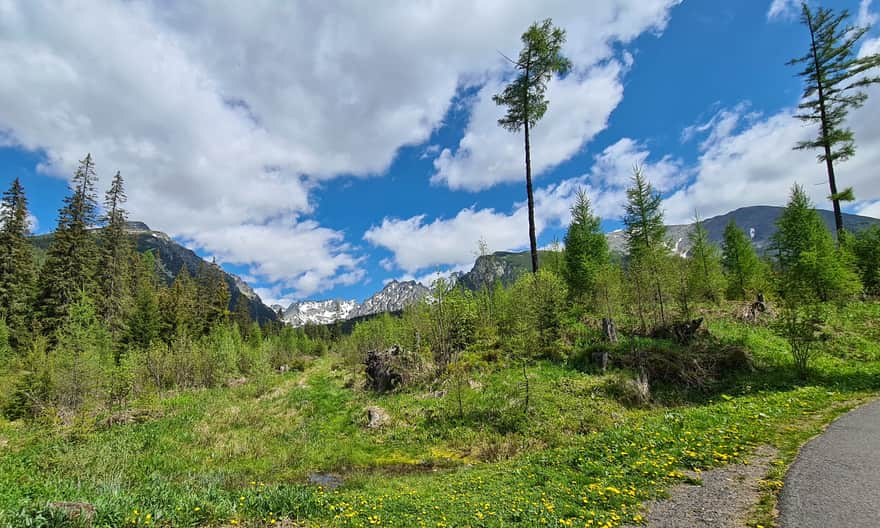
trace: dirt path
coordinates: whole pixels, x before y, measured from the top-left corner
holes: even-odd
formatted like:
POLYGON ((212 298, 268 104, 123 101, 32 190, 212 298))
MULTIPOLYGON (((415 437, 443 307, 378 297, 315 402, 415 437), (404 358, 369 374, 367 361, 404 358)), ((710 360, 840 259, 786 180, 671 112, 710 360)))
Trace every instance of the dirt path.
POLYGON ((771 461, 775 458, 776 450, 764 445, 756 451, 746 464, 734 464, 703 472, 698 476, 702 481, 702 485, 681 484, 670 489, 670 499, 645 502, 645 512, 646 525, 651 528, 744 528, 747 518, 760 498, 759 481, 765 477, 768 472, 771 461))

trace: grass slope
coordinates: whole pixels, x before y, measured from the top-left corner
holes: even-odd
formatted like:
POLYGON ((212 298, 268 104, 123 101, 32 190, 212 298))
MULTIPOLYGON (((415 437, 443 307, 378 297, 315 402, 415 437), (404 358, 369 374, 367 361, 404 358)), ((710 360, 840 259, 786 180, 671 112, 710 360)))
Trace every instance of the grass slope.
POLYGON ((519 370, 498 365, 462 392, 464 414, 460 417, 454 390, 439 398, 431 386, 378 397, 357 389, 357 380, 333 353, 313 361, 303 372, 272 375, 239 387, 180 393, 137 403, 152 417, 143 423, 98 428, 0 422, 0 525, 59 526, 64 521, 45 506, 48 501, 86 501, 97 507, 96 526, 428 526, 432 527, 573 526, 611 527, 641 520, 639 504, 684 479, 683 469, 705 469, 745 459, 756 445, 771 444, 783 453, 765 483, 766 493, 752 525, 772 523, 772 507, 785 467, 799 445, 837 415, 880 391, 880 304, 854 304, 838 311, 832 321, 834 339, 806 382, 794 376, 784 343, 765 329, 721 321, 712 324, 712 333, 746 344, 756 357, 757 371, 728 379, 711 394, 686 393, 674 387, 656 387, 653 407, 628 408, 615 398, 624 373, 588 374, 551 362, 530 366, 533 409, 523 414, 519 370), (366 406, 381 405, 392 418, 388 426, 375 430, 366 428, 366 406), (313 473, 339 475, 345 484, 332 490, 307 483, 313 473))

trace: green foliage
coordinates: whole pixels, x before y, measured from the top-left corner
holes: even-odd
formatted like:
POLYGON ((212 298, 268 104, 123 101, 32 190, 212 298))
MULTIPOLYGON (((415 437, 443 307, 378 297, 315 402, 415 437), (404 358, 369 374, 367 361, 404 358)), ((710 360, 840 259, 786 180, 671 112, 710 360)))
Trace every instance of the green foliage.
POLYGON ((783 303, 783 308, 773 326, 779 335, 786 339, 789 345, 796 370, 803 378, 808 375, 811 364, 821 351, 820 344, 829 338, 823 330, 824 320, 823 307, 817 303, 800 304, 797 300, 787 298, 783 303))
POLYGON ((506 346, 517 358, 547 358, 562 359, 567 356, 567 351, 560 341, 560 330, 568 293, 564 281, 558 276, 546 270, 540 270, 537 274, 522 276, 512 287, 507 300, 506 319, 505 326, 509 329, 502 333, 509 336, 506 346))
POLYGON ((106 328, 100 323, 93 304, 83 291, 78 300, 70 306, 68 318, 59 330, 56 344, 50 355, 52 375, 53 401, 63 409, 68 409, 76 413, 80 412, 93 394, 102 392, 102 385, 108 381, 102 375, 102 365, 112 363, 112 347, 111 338, 106 328))
POLYGON ((159 338, 162 327, 162 318, 157 291, 157 282, 155 276, 155 257, 150 253, 144 253, 136 262, 136 282, 134 286, 134 305, 127 326, 127 333, 125 339, 128 344, 137 348, 146 349, 159 338))
POLYGON ((853 27, 845 24, 850 15, 845 9, 836 15, 833 10, 819 7, 813 12, 805 1, 802 5, 801 21, 809 30, 811 38, 810 50, 802 57, 790 61, 790 65, 804 65, 804 69, 797 74, 804 78, 803 102, 798 107, 806 113, 796 115, 799 119, 820 125, 819 134, 815 139, 801 142, 796 147, 800 149, 824 149, 818 156, 819 162, 845 160, 853 155, 855 150, 852 131, 844 126, 848 110, 862 107, 868 95, 858 89, 880 81, 880 78, 863 75, 880 65, 880 54, 859 55, 857 43, 869 31, 870 27, 853 27), (826 146, 832 148, 829 157, 824 150, 826 146))
POLYGON ((731 220, 725 228, 723 237, 721 262, 726 278, 727 286, 726 293, 727 299, 741 300, 752 297, 760 290, 763 283, 763 266, 757 255, 751 242, 743 231, 731 220))
POLYGON ((629 258, 627 265, 628 288, 632 302, 631 306, 635 311, 643 331, 648 331, 650 326, 665 324, 667 317, 667 304, 669 283, 672 282, 673 269, 668 250, 665 245, 666 228, 663 222, 663 213, 661 207, 661 197, 647 180, 639 167, 634 167, 632 185, 627 191, 628 200, 623 219, 629 258))
POLYGON ((163 334, 168 337, 186 334, 194 335, 201 332, 202 325, 199 321, 199 314, 198 305, 199 301, 197 287, 192 279, 186 266, 182 266, 171 287, 163 291, 160 300, 162 316, 163 334))
POLYGON ((578 189, 575 204, 571 207, 572 220, 565 237, 565 263, 564 274, 568 287, 569 293, 574 297, 585 299, 593 299, 597 292, 597 283, 600 279, 600 273, 605 270, 610 261, 607 241, 604 234, 601 230, 600 219, 592 213, 590 202, 583 189, 578 189))
POLYGON ((855 264, 866 292, 875 296, 880 295, 880 226, 874 225, 855 234, 848 236, 846 247, 854 256, 855 264))
POLYGON ((817 157, 819 162, 827 164, 828 175, 838 232, 843 230, 840 202, 854 200, 852 189, 837 190, 833 167, 835 161, 844 161, 855 154, 854 134, 845 124, 849 110, 861 107, 867 99, 867 93, 858 89, 880 82, 880 78, 869 74, 880 65, 880 53, 860 55, 858 42, 869 31, 870 27, 853 27, 846 24, 850 14, 845 10, 836 15, 832 9, 819 7, 814 11, 803 1, 801 22, 808 28, 810 36, 810 49, 804 56, 791 60, 788 65, 804 65, 798 75, 804 79, 804 91, 799 108, 802 112, 795 116, 805 122, 819 124, 819 131, 814 139, 798 142, 796 149, 821 149, 817 157))
POLYGON ((94 277, 97 258, 97 245, 90 230, 97 222, 97 200, 94 188, 96 177, 94 162, 88 154, 81 162, 71 182, 71 194, 65 198, 63 207, 59 212, 58 224, 43 267, 40 274, 37 309, 43 329, 50 335, 62 325, 71 305, 79 299, 82 291, 91 294, 95 291, 94 277))
POLYGON ((532 127, 542 118, 546 111, 549 103, 545 96, 547 85, 554 75, 564 75, 571 67, 571 61, 562 55, 562 47, 565 41, 565 31, 553 25, 549 18, 539 23, 533 23, 521 37, 523 47, 514 66, 518 73, 517 77, 500 93, 493 97, 494 103, 507 107, 507 114, 498 121, 502 127, 516 133, 525 126, 532 127))
POLYGON ((846 251, 836 246, 832 237, 801 186, 795 185, 786 209, 777 221, 777 230, 772 239, 777 252, 780 271, 779 291, 783 297, 796 297, 803 300, 814 299, 824 301, 850 297, 859 292, 861 288, 858 278, 852 268, 850 257, 846 251))
POLYGON ((127 199, 121 174, 117 172, 106 194, 104 204, 106 212, 102 219, 104 226, 100 234, 100 254, 96 277, 98 288, 97 304, 99 313, 103 321, 115 336, 121 336, 125 331, 125 323, 132 304, 131 282, 127 279, 131 276, 130 267, 132 263, 134 248, 126 230, 127 214, 123 206, 127 199))
MULTIPOLYGON (((90 434, 87 441, 71 441, 67 428, 0 423, 0 434, 10 447, 0 457, 0 521, 21 525, 47 516, 46 503, 51 500, 81 500, 96 505, 95 526, 143 525, 149 513, 152 525, 216 526, 306 523, 321 526, 370 526, 370 519, 388 526, 449 525, 494 527, 528 525, 545 518, 547 525, 639 523, 639 505, 688 480, 688 471, 709 469, 749 459, 754 446, 768 444, 791 453, 832 419, 880 389, 880 363, 838 359, 828 354, 815 359, 807 385, 792 374, 787 344, 764 327, 723 320, 712 324, 712 334, 742 342, 755 356, 756 372, 726 373, 707 393, 685 389, 682 384, 651 382, 651 403, 630 409, 640 399, 629 370, 616 370, 604 375, 588 374, 551 362, 534 362, 527 367, 533 398, 528 417, 510 396, 522 379, 520 364, 475 362, 459 372, 457 362, 450 365, 451 380, 446 397, 432 396, 435 385, 413 387, 382 396, 350 388, 350 377, 332 353, 307 365, 304 371, 269 376, 265 382, 174 393, 142 403, 143 422, 113 426, 90 434), (392 417, 387 426, 375 430, 364 427, 366 406, 381 406, 392 417), (344 484, 332 491, 305 483, 311 474, 338 474, 344 484)), ((848 329, 870 328, 877 304, 852 303, 834 317, 848 329)), ((683 352, 670 344, 642 338, 637 346, 652 347, 659 359, 683 352)), ((471 360, 466 351, 459 360, 471 360)))
POLYGON ((545 97, 547 85, 555 74, 563 75, 571 69, 571 61, 562 55, 562 47, 565 41, 565 31, 554 26, 549 18, 542 22, 532 24, 521 38, 523 46, 517 61, 512 61, 517 74, 516 78, 508 84, 502 92, 493 96, 495 104, 507 107, 507 112, 498 122, 500 126, 512 132, 524 129, 524 142, 530 247, 533 273, 538 271, 538 251, 535 231, 534 204, 531 175, 530 138, 530 129, 545 115, 549 102, 545 97))
POLYGON ((196 309, 200 315, 203 333, 207 333, 215 325, 226 322, 229 316, 228 308, 231 295, 221 269, 217 264, 213 263, 206 265, 201 265, 196 279, 198 304, 196 309))
POLYGON ((438 369, 443 373, 449 363, 453 361, 456 355, 466 348, 473 342, 477 317, 476 306, 472 292, 463 288, 456 288, 444 279, 440 278, 434 282, 432 290, 432 302, 427 304, 430 326, 431 348, 434 361, 438 369))
POLYGON ((30 313, 36 274, 31 246, 27 238, 29 233, 27 201, 23 187, 17 177, 0 201, 0 320, 5 318, 10 334, 9 339, 11 344, 17 348, 22 346, 28 341, 30 313))
POLYGON ((721 256, 718 246, 710 241, 708 233, 698 216, 694 225, 694 229, 689 235, 692 249, 688 252, 687 269, 687 278, 688 286, 694 298, 700 301, 710 301, 717 304, 720 300, 724 286, 724 278, 721 265, 721 256))
POLYGON ((652 256, 664 244, 666 232, 661 205, 662 199, 644 175, 640 167, 634 167, 631 187, 627 189, 627 202, 623 219, 628 252, 632 259, 638 260, 652 256))

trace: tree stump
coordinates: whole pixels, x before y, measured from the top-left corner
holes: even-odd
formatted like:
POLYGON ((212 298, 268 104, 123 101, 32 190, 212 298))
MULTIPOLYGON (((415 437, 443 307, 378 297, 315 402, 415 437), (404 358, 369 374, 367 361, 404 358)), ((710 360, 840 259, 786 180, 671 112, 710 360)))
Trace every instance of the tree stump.
POLYGON ((614 343, 618 343, 618 338, 616 330, 616 326, 612 318, 602 318, 602 326, 603 334, 607 342, 614 343))

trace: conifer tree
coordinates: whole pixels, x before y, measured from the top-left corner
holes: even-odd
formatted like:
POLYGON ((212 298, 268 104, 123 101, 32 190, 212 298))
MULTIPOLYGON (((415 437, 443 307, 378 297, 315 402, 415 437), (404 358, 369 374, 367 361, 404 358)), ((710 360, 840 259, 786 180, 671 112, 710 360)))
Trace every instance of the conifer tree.
POLYGON ((597 216, 593 215, 589 199, 583 189, 578 189, 575 203, 571 209, 572 220, 565 237, 565 278, 572 297, 592 296, 595 292, 599 274, 609 262, 609 253, 607 241, 600 227, 601 221, 597 216))
POLYGON ((661 209, 661 198, 644 176, 640 167, 634 167, 632 185, 627 191, 628 202, 626 206, 623 221, 625 225, 625 234, 629 256, 628 268, 639 304, 639 316, 642 322, 643 330, 647 330, 644 315, 644 306, 649 298, 653 299, 659 309, 659 320, 664 325, 666 321, 666 294, 663 282, 666 274, 668 251, 665 245, 666 228, 663 222, 663 213, 661 209))
POLYGON ((27 238, 29 234, 27 200, 20 180, 16 178, 8 191, 4 192, 0 208, 0 319, 5 319, 9 332, 9 343, 18 349, 27 339, 31 303, 34 291, 36 272, 30 243, 27 238))
POLYGON ((802 2, 802 23, 808 28, 810 36, 810 49, 804 56, 791 60, 788 65, 804 64, 804 69, 797 74, 804 78, 804 91, 799 109, 805 112, 794 116, 802 120, 820 125, 816 139, 798 142, 795 149, 821 149, 817 160, 825 163, 834 211, 836 228, 838 236, 844 228, 840 202, 854 200, 852 188, 838 190, 833 162, 844 161, 854 155, 855 149, 853 132, 845 126, 846 117, 850 109, 862 107, 867 98, 867 94, 856 89, 880 82, 880 77, 871 77, 868 73, 880 66, 880 53, 860 54, 855 44, 869 31, 870 27, 853 27, 845 24, 850 14, 845 10, 836 15, 831 9, 820 8, 813 12, 806 2, 802 2))
POLYGON ((184 335, 193 335, 201 331, 201 324, 197 322, 200 316, 198 308, 197 289, 196 285, 192 278, 186 265, 182 265, 171 287, 165 290, 161 300, 163 320, 163 335, 169 342, 172 338, 184 335))
POLYGON ((105 196, 105 214, 102 218, 104 225, 101 235, 100 260, 97 277, 99 291, 98 306, 101 318, 115 336, 119 336, 124 330, 126 314, 131 304, 131 296, 129 275, 133 249, 132 243, 126 231, 127 214, 123 206, 127 199, 121 174, 117 172, 105 196))
POLYGON ((755 291, 761 280, 763 266, 757 255, 751 242, 742 230, 738 227, 734 221, 730 220, 724 231, 722 247, 722 265, 727 281, 726 295, 728 299, 735 299, 742 300, 755 291))
POLYGON ((688 253, 687 280, 689 288, 694 297, 700 300, 706 300, 717 304, 720 300, 724 279, 721 267, 721 258, 718 246, 709 240, 709 235, 701 219, 697 216, 694 224, 694 228, 689 235, 691 247, 688 253))
POLYGON ((530 130, 545 114, 549 102, 545 97, 547 85, 555 74, 563 75, 571 69, 571 61, 562 55, 562 46, 565 41, 565 31, 554 26, 549 18, 541 22, 532 24, 521 38, 523 47, 516 61, 510 60, 518 73, 517 77, 508 84, 502 92, 492 97, 495 104, 507 107, 507 114, 497 122, 500 126, 511 132, 518 132, 524 129, 524 146, 530 245, 533 274, 538 270, 538 254, 534 215, 534 203, 531 168, 530 130))
POLYGON ((794 185, 789 203, 777 222, 777 231, 771 239, 778 254, 778 262, 781 272, 780 292, 784 296, 795 296, 805 299, 809 298, 825 301, 835 298, 843 298, 857 293, 861 288, 857 277, 852 268, 850 260, 843 250, 837 248, 830 233, 801 186, 794 185))
POLYGON ((126 342, 143 350, 148 347, 159 338, 162 325, 162 315, 160 311, 159 300, 158 281, 156 275, 156 267, 155 258, 152 253, 148 252, 134 260, 135 264, 134 276, 135 280, 134 295, 134 303, 126 327, 126 342))
POLYGON ((51 334, 59 327, 71 304, 77 300, 82 292, 89 293, 95 290, 94 277, 97 254, 97 246, 90 230, 95 225, 97 218, 97 200, 94 187, 96 178, 94 163, 89 153, 80 163, 71 184, 71 193, 64 201, 64 205, 59 212, 58 225, 49 249, 46 261, 41 271, 39 283, 38 310, 44 330, 51 334))
POLYGON ((198 290, 198 305, 201 317, 202 332, 207 333, 216 325, 227 321, 229 313, 230 293, 222 271, 217 263, 213 261, 209 265, 200 264, 199 274, 197 278, 198 290))
POLYGON ((72 302, 69 308, 69 313, 58 333, 58 343, 51 359, 52 365, 52 387, 55 393, 55 399, 60 405, 76 412, 80 411, 102 382, 102 364, 108 362, 110 355, 110 336, 96 315, 94 305, 84 292, 80 292, 79 297, 72 302))
POLYGON ((248 298, 240 292, 235 302, 235 307, 233 317, 234 321, 237 325, 242 337, 247 337, 249 331, 253 322, 250 313, 250 304, 248 298))

